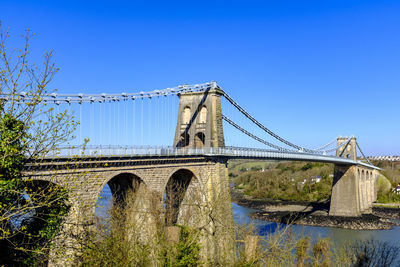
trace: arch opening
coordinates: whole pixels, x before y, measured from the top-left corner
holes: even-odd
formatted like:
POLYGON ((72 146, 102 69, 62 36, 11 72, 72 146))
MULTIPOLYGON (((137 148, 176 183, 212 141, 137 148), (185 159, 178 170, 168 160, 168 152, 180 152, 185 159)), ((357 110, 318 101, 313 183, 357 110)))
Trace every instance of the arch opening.
POLYGON ((168 226, 175 225, 177 224, 180 208, 190 183, 195 176, 190 170, 182 169, 177 171, 170 177, 166 186, 166 190, 164 200, 164 206, 166 211, 165 214, 165 224, 168 226))
POLYGON ((202 132, 200 132, 195 135, 195 147, 198 148, 202 148, 204 146, 205 142, 205 134, 202 132))
POLYGON ((133 203, 136 199, 136 193, 140 187, 144 185, 144 184, 141 178, 131 173, 120 173, 109 180, 105 186, 101 189, 100 195, 97 201, 95 211, 95 215, 101 220, 108 221, 111 215, 113 215, 109 213, 115 208, 121 209, 125 209, 128 200, 133 203))
POLYGON ((179 141, 177 145, 177 147, 185 147, 189 146, 190 140, 190 135, 186 132, 185 132, 181 134, 179 141))

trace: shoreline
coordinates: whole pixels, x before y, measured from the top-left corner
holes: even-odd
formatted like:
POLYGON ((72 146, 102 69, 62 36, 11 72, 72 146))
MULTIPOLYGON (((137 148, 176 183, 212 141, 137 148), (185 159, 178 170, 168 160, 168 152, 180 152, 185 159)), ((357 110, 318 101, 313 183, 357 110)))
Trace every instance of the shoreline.
POLYGON ((239 189, 231 188, 232 201, 242 206, 259 210, 249 215, 253 218, 265 221, 269 221, 278 223, 328 227, 332 227, 356 230, 386 230, 390 229, 394 226, 399 226, 400 224, 393 220, 400 220, 400 208, 386 207, 373 207, 371 213, 367 214, 363 214, 359 217, 328 216, 329 202, 303 202, 285 201, 261 199, 254 199, 245 195, 239 189))

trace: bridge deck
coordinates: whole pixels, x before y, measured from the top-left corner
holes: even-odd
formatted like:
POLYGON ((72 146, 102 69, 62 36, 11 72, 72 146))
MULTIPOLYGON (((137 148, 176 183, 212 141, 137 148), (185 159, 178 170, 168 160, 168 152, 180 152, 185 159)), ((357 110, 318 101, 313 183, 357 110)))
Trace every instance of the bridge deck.
POLYGON ((374 169, 379 169, 379 168, 364 162, 341 157, 292 151, 281 151, 252 148, 254 149, 236 147, 206 148, 187 148, 159 147, 98 147, 94 148, 87 148, 83 150, 80 148, 64 148, 59 150, 55 153, 45 158, 42 164, 60 162, 64 162, 73 159, 78 158, 83 161, 99 161, 110 160, 114 161, 118 159, 122 160, 149 159, 183 158, 198 157, 222 157, 230 159, 244 159, 267 160, 283 160, 306 161, 320 162, 347 165, 360 165, 374 169))

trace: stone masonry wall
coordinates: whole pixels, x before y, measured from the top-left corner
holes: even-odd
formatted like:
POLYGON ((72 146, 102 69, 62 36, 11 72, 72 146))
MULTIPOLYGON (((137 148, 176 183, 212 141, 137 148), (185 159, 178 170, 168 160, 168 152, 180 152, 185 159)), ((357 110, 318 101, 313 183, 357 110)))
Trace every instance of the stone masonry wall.
POLYGON ((65 219, 61 234, 56 239, 56 247, 52 252, 50 266, 76 266, 82 242, 85 238, 85 234, 93 224, 96 202, 103 187, 114 177, 122 173, 129 173, 137 176, 143 181, 144 187, 135 198, 135 210, 131 218, 136 223, 142 222, 143 239, 150 236, 154 229, 152 222, 156 219, 149 217, 150 202, 148 195, 152 194, 158 196, 159 207, 163 206, 162 201, 168 181, 173 174, 179 170, 184 169, 189 170, 194 176, 187 190, 179 211, 178 224, 182 224, 197 228, 202 231, 201 240, 201 256, 206 260, 218 258, 220 260, 233 259, 234 253, 234 243, 233 220, 226 163, 225 159, 208 159, 198 160, 182 159, 182 162, 175 162, 162 161, 158 164, 146 165, 144 160, 133 166, 107 167, 100 167, 89 169, 71 169, 35 172, 26 175, 33 179, 50 181, 61 185, 69 190, 69 199, 71 206, 70 213, 65 219))
POLYGON ((359 216, 365 213, 370 213, 372 210, 372 202, 376 201, 376 180, 377 178, 376 171, 359 165, 347 166, 335 165, 334 178, 333 182, 330 209, 329 214, 333 216, 359 216))

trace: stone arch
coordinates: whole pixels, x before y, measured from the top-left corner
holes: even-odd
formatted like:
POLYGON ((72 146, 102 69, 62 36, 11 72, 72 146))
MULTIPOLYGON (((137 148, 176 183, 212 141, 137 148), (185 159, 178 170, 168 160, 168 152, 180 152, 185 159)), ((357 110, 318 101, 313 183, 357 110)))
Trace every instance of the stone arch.
POLYGON ((34 225, 34 229, 38 229, 41 227, 45 226, 45 220, 41 217, 46 217, 50 215, 54 210, 52 209, 64 209, 69 210, 67 202, 70 202, 68 191, 65 187, 55 182, 44 179, 37 179, 33 180, 25 180, 24 182, 25 190, 28 192, 32 192, 30 197, 28 193, 24 196, 29 202, 31 202, 34 208, 29 212, 32 216, 30 224, 34 225))
POLYGON ((187 106, 183 109, 182 116, 182 124, 189 124, 191 117, 191 110, 189 106, 187 106))
POLYGON ((198 123, 201 124, 205 124, 207 121, 207 108, 206 106, 202 106, 200 110, 199 115, 198 123))
POLYGON ((174 172, 169 178, 165 188, 164 200, 165 214, 165 222, 168 226, 177 224, 180 216, 182 215, 182 204, 185 205, 184 203, 189 201, 187 200, 196 194, 192 194, 198 189, 198 180, 194 173, 188 169, 179 169, 174 172), (190 193, 187 192, 190 191, 190 193))
POLYGON ((105 201, 99 205, 94 205, 93 211, 100 207, 101 213, 111 208, 119 206, 117 207, 124 209, 127 203, 127 198, 130 201, 136 201, 138 192, 140 188, 146 187, 142 179, 137 175, 130 172, 122 172, 118 173, 113 173, 111 177, 107 177, 104 182, 99 188, 97 192, 96 202, 105 201), (111 196, 101 197, 101 193, 109 194, 107 193, 111 192, 111 196), (109 189, 109 192, 104 192, 102 191, 109 189), (111 200, 108 198, 111 197, 111 200))
POLYGON ((115 173, 103 185, 109 187, 112 195, 112 206, 109 206, 111 213, 105 218, 99 217, 100 221, 104 221, 108 225, 112 225, 114 229, 118 229, 124 232, 124 237, 130 242, 138 242, 149 245, 156 237, 157 231, 157 227, 159 220, 162 216, 162 208, 160 195, 149 187, 141 177, 146 178, 148 176, 142 173, 140 176, 130 171, 115 173))
POLYGON ((202 132, 198 132, 195 136, 195 146, 196 148, 200 148, 204 147, 205 141, 205 134, 202 132))
POLYGON ((121 204, 126 201, 125 200, 127 196, 126 195, 130 189, 135 194, 143 182, 143 180, 135 174, 127 172, 123 172, 116 175, 110 179, 107 183, 109 186, 115 202, 119 204, 121 204))

